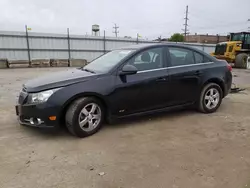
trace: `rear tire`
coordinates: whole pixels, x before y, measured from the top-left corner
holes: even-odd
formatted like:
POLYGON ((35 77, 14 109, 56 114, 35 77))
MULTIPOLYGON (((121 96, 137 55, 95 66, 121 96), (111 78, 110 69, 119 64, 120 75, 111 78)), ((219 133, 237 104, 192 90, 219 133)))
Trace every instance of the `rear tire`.
POLYGON ((99 131, 102 126, 104 118, 104 109, 101 103, 96 99, 92 97, 85 97, 76 100, 72 102, 67 111, 65 117, 66 125, 70 133, 76 136, 81 138, 89 136, 94 134, 98 131, 99 131))
POLYGON ((248 55, 245 53, 241 53, 237 55, 235 59, 235 67, 238 68, 247 68, 247 61, 248 55))
POLYGON ((203 113, 212 113, 216 111, 219 107, 222 101, 223 95, 222 89, 221 88, 218 84, 214 83, 210 83, 206 85, 205 85, 201 92, 199 100, 199 105, 198 110, 203 113))

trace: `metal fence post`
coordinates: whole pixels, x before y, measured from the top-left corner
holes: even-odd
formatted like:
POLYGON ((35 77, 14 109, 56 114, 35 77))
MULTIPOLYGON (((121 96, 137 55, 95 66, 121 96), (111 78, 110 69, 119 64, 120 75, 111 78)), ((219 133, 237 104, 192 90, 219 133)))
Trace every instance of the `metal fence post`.
POLYGON ((67 33, 68 47, 68 53, 69 61, 71 61, 71 52, 70 43, 70 39, 69 28, 67 28, 67 33))
POLYGON ((28 56, 29 66, 31 66, 31 61, 30 50, 29 43, 28 30, 27 25, 25 25, 26 36, 27 46, 27 50, 28 56))
POLYGON ((104 47, 103 45, 104 51, 104 55, 106 52, 106 40, 105 31, 104 29, 104 34, 103 43, 104 47))

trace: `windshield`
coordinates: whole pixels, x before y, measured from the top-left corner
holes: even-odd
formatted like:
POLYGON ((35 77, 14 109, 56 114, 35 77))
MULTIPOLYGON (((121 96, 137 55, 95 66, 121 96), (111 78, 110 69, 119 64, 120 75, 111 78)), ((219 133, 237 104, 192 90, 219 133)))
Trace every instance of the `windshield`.
POLYGON ((240 34, 232 34, 231 39, 231 41, 243 41, 244 39, 244 34, 238 33, 240 34))
POLYGON ((92 61, 92 62, 85 66, 84 69, 94 72, 101 73, 106 73, 108 72, 115 66, 124 58, 130 54, 130 53, 134 51, 135 50, 116 50, 109 52, 92 61))

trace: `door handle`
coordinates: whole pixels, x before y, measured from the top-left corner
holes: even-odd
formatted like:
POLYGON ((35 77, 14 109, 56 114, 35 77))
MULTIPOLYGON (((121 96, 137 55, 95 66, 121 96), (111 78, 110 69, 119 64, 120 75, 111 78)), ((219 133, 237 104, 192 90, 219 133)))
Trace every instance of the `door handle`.
POLYGON ((198 76, 201 75, 202 75, 202 71, 195 71, 195 73, 194 74, 198 76))
POLYGON ((156 80, 157 81, 159 82, 160 81, 166 81, 168 79, 165 77, 161 77, 156 80))

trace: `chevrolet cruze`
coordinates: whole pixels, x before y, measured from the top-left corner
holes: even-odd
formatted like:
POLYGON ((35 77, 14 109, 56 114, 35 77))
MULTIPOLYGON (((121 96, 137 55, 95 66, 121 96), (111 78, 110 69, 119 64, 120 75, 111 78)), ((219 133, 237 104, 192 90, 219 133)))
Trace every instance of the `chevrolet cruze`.
POLYGON ((144 45, 138 45, 117 49, 104 54, 87 65, 83 67, 55 73, 31 80, 24 84, 19 96, 16 112, 20 124, 37 127, 57 127, 64 124, 72 134, 81 137, 89 136, 97 132, 102 126, 104 121, 110 121, 119 118, 136 115, 140 115, 182 107, 187 107, 191 106, 197 108, 200 112, 207 113, 215 112, 219 107, 224 97, 229 93, 232 81, 231 66, 226 62, 214 58, 200 50, 183 45, 171 44, 148 44, 144 45))

